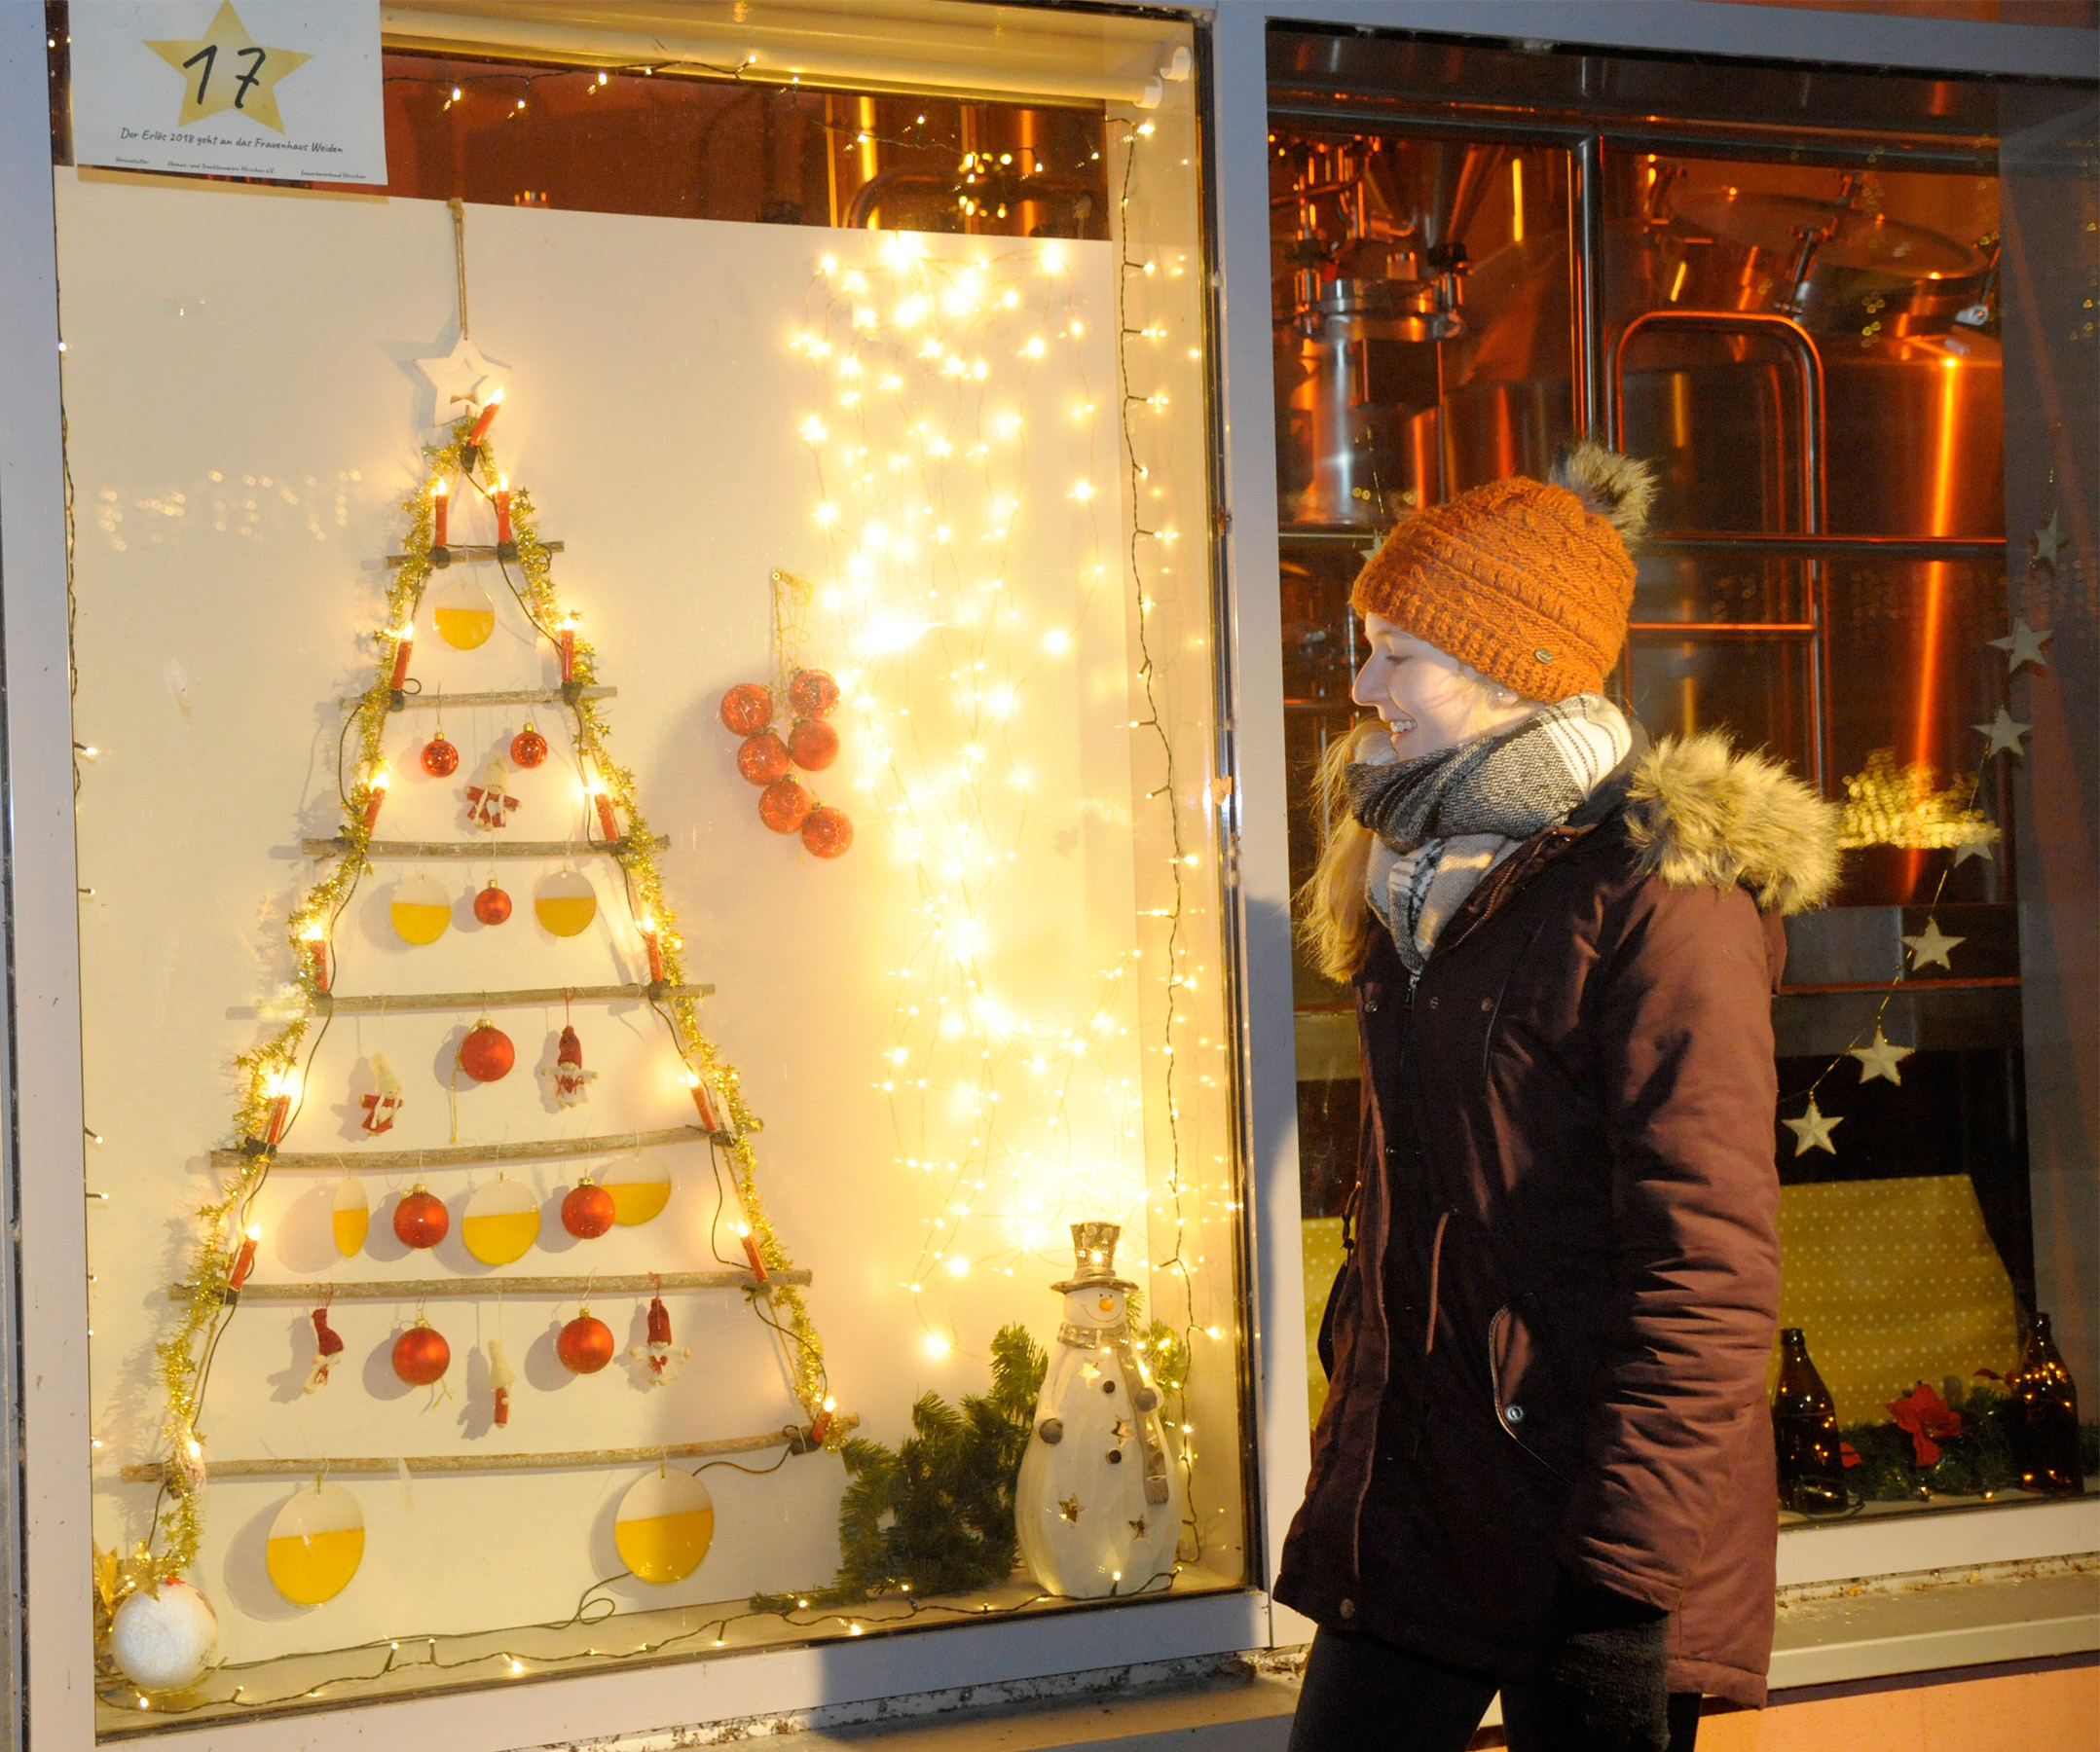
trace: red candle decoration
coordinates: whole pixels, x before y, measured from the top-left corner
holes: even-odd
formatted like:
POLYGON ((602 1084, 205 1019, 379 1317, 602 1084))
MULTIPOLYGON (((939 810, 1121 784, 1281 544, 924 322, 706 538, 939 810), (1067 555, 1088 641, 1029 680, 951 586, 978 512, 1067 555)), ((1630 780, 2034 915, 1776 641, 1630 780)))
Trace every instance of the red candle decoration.
POLYGON ((462 1040, 458 1054, 460 1066, 476 1082, 486 1083, 497 1080, 508 1075, 515 1063, 515 1048, 508 1036, 484 1017, 462 1040))
POLYGON ((367 798, 362 823, 364 832, 368 835, 373 831, 385 799, 390 777, 390 769, 383 762, 368 782, 367 798))
POLYGON ((405 685, 415 635, 414 622, 408 622, 398 629, 389 631, 389 635, 395 641, 394 665, 389 685, 392 690, 399 692, 405 685))
POLYGON ((768 1274, 755 1238, 747 1225, 739 1224, 739 1233, 742 1245, 754 1276, 761 1283, 768 1281, 768 1274))
POLYGON ((514 738, 510 746, 511 760, 520 769, 534 769, 545 760, 549 751, 548 744, 529 720, 514 738))
POLYGON ((497 926, 507 921, 512 911, 512 899, 500 887, 497 878, 492 876, 485 888, 476 894, 473 904, 475 918, 485 926, 497 926))
POLYGON ((821 771, 831 765, 839 752, 839 739, 836 729, 825 719, 799 719, 792 725, 788 742, 788 748, 794 765, 809 771, 821 771))
POLYGON ((768 730, 747 738, 738 748, 737 761, 740 774, 750 784, 763 787, 787 776, 791 768, 790 747, 776 734, 768 730))
POLYGON ((694 1101, 703 1128, 712 1133, 722 1130, 707 1081, 698 1074, 688 1070, 683 1076, 694 1101))
POLYGON ((557 629, 560 663, 560 677, 563 684, 568 684, 573 680, 576 618, 572 612, 564 616, 557 629))
POLYGON ((507 483, 507 476, 499 476, 495 497, 497 518, 497 540, 499 547, 511 544, 513 540, 510 510, 511 494, 507 483))
POLYGON ((785 834, 797 832, 814 805, 810 793, 792 779, 782 778, 769 785, 761 794, 758 812, 765 826, 778 833, 785 834))
POLYGON ((292 1098, 290 1073, 281 1071, 273 1075, 271 1081, 272 1100, 264 1142, 273 1149, 280 1142, 288 1126, 292 1098))
POLYGON ((721 722, 734 734, 749 737, 765 729, 774 719, 774 706, 770 690, 759 683, 747 682, 733 686, 725 693, 720 709, 721 722))
POLYGON ((590 791, 604 839, 608 844, 618 840, 619 834, 611 801, 600 782, 592 781, 590 786, 590 791))
POLYGON ((401 1333, 392 1347, 391 1364, 398 1377, 412 1386, 430 1386, 443 1377, 449 1368, 450 1356, 449 1344, 440 1333, 420 1319, 418 1323, 401 1333))
POLYGON ((452 482, 448 479, 441 479, 433 485, 433 523, 432 547, 441 549, 448 546, 449 519, 449 501, 452 482))
POLYGON ((609 1327, 590 1314, 587 1307, 562 1328, 557 1337, 556 1348, 559 1359, 571 1372, 581 1375, 594 1373, 605 1368, 613 1355, 614 1341, 609 1327))
POLYGON ((588 1181, 581 1181, 565 1195, 561 1208, 561 1220, 566 1230, 577 1239, 596 1239, 608 1232, 616 1220, 616 1209, 611 1194, 603 1187, 588 1181))
POLYGON ((238 1294, 247 1279, 253 1267, 261 1231, 259 1225, 250 1223, 245 1230, 243 1239, 229 1275, 229 1292, 238 1294))
POLYGON ((818 805, 811 810, 801 824, 800 832, 805 849, 814 857, 829 859, 841 856, 852 846, 853 828, 850 819, 841 811, 828 805, 818 805))
POLYGON ((788 684, 787 693, 789 704, 796 715, 803 718, 823 718, 835 708, 839 698, 839 689, 836 680, 827 672, 815 669, 797 670, 788 684))
POLYGON ((308 927, 302 934, 302 945, 316 992, 326 994, 330 989, 330 974, 325 926, 315 924, 308 927))
POLYGON ((647 960, 650 983, 661 983, 665 977, 665 967, 660 940, 651 918, 645 916, 639 925, 647 960))
POLYGON ((822 1446, 832 1423, 832 1413, 828 1409, 820 1410, 809 1428, 808 1442, 813 1447, 822 1446))
POLYGON ((392 1219, 392 1226, 398 1240, 411 1249, 426 1249, 436 1247, 449 1232, 449 1214, 444 1204, 420 1183, 397 1202, 392 1219))
POLYGON ((476 422, 469 432, 466 442, 467 449, 477 447, 482 443, 491 427, 502 402, 504 390, 497 386, 484 406, 476 422))
POLYGON ((445 778, 456 772, 460 763, 459 749, 447 740, 440 731, 424 747, 421 754, 421 763, 427 774, 435 778, 445 778))

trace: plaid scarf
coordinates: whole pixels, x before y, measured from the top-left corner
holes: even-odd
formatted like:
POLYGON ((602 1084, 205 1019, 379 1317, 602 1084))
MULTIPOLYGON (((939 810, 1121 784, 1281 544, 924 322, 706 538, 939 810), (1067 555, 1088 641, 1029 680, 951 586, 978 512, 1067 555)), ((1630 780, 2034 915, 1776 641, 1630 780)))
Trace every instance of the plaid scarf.
POLYGON ((1377 836, 1368 875, 1368 898, 1411 972, 1419 974, 1440 932, 1485 875, 1520 842, 1566 820, 1623 760, 1632 748, 1632 731, 1622 712, 1600 695, 1578 695, 1549 707, 1508 731, 1404 762, 1392 757, 1349 765, 1346 782, 1354 817, 1377 836))

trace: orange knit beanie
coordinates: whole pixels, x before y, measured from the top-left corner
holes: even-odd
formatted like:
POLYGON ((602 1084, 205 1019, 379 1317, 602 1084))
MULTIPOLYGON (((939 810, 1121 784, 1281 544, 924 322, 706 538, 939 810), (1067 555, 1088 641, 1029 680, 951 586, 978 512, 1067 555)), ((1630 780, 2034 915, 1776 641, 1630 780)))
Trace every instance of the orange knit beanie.
POLYGON ((1528 699, 1551 703, 1599 691, 1624 641, 1636 580, 1629 547, 1642 531, 1655 486, 1645 465, 1586 440, 1556 465, 1545 483, 1519 476, 1473 489, 1398 525, 1356 579, 1351 603, 1360 614, 1376 613, 1528 699))

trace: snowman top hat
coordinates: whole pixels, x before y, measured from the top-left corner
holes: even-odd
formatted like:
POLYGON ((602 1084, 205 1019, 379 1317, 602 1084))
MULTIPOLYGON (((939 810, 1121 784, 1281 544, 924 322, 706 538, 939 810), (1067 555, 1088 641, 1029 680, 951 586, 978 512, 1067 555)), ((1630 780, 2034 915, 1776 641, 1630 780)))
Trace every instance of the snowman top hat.
POLYGON ((1128 1292, 1137 1289, 1137 1285, 1115 1275, 1115 1253, 1121 1231, 1121 1224, 1099 1222, 1071 1223, 1077 1267, 1074 1278, 1049 1286, 1053 1292, 1063 1293, 1091 1288, 1106 1288, 1128 1292))

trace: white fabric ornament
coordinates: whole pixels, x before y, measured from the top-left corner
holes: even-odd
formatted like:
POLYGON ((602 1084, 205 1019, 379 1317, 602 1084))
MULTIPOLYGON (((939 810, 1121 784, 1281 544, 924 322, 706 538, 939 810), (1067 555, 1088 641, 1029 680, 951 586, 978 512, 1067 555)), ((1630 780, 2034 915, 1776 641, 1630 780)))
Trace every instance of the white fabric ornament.
POLYGON ((469 823, 491 831, 502 828, 507 824, 508 814, 519 807, 519 799, 506 791, 507 773, 500 755, 493 756, 478 782, 465 788, 469 823))
POLYGON ((361 1103, 364 1113, 360 1122, 363 1129, 376 1135, 391 1130, 405 1100, 403 1085, 385 1057, 376 1052, 370 1057, 376 1088, 362 1097, 361 1103))
POLYGON ((588 1084, 597 1078, 598 1072, 584 1070, 580 1040, 572 1026, 566 1025, 559 1040, 557 1063, 551 1067, 543 1067, 539 1072, 559 1107, 572 1107, 585 1104, 588 1099, 588 1084))

